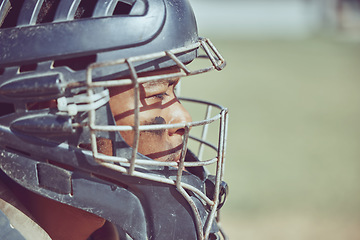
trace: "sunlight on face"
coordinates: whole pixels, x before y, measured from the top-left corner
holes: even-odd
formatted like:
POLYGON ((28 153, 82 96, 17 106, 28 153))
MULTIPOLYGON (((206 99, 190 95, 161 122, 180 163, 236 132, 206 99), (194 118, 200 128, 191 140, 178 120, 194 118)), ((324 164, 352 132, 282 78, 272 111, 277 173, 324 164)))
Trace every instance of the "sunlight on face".
MULTIPOLYGON (((191 118, 189 114, 179 101, 174 92, 175 87, 180 79, 162 80, 154 82, 148 82, 140 85, 140 100, 139 104, 140 112, 140 125, 167 124, 173 124, 178 123, 191 122, 191 118)), ((140 132, 138 152, 151 158, 160 161, 179 161, 182 147, 182 137, 185 132, 185 128, 176 128, 172 129, 168 129, 145 131, 140 132)), ((110 88, 110 106, 117 125, 134 125, 134 90, 132 86, 122 86, 110 88)), ((124 139, 130 146, 133 144, 134 132, 130 131, 125 131, 120 133, 124 139)), ((146 74, 146 76, 178 72, 176 68, 171 70, 163 70, 146 74)))

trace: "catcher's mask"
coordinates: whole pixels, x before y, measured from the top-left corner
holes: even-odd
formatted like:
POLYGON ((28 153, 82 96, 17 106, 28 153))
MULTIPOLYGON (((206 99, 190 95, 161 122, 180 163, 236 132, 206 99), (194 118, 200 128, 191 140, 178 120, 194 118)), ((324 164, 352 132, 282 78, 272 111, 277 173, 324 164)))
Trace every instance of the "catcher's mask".
POLYGON ((120 235, 126 239, 221 239, 225 237, 219 226, 219 211, 225 200, 228 191, 227 184, 223 182, 227 125, 227 109, 213 103, 186 98, 178 98, 195 112, 194 121, 172 124, 140 125, 140 85, 146 83, 179 78, 204 73, 214 69, 221 70, 225 67, 225 61, 210 41, 197 36, 196 22, 191 8, 187 0, 122 0, 104 1, 32 0, 16 1, 2 0, 0 7, 0 102, 1 106, 0 127, 0 169, 11 179, 22 186, 43 196, 101 216, 116 225, 120 235), (174 128, 183 128, 180 160, 168 162, 156 161, 138 152, 140 132, 166 130, 174 128), (129 86, 134 90, 134 122, 128 126, 116 125, 109 103, 109 88, 129 86), (134 137, 132 143, 126 143, 119 132, 131 131, 134 137), (158 69, 178 69, 173 72, 156 74, 158 69), (217 141, 207 142, 207 135, 217 141), (207 65, 197 65, 203 59, 207 65), (204 167, 211 166, 210 174, 204 167), (142 73, 151 72, 151 76, 142 73), (204 118, 198 120, 201 113, 204 118))

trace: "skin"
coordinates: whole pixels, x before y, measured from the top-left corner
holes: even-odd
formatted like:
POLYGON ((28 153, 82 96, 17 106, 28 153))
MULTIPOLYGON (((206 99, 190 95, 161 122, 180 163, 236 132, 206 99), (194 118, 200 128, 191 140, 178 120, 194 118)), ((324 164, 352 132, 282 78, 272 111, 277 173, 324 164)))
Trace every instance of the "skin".
MULTIPOLYGON (((180 79, 171 79, 154 82, 148 82, 140 85, 140 100, 139 104, 140 110, 140 125, 163 124, 170 124, 191 122, 191 116, 179 101, 174 92, 175 87, 178 83, 180 79)), ((158 161, 179 161, 182 147, 182 137, 185 132, 185 128, 175 128, 173 129, 150 131, 141 131, 139 141, 138 152, 158 161)), ((117 125, 134 125, 134 90, 132 86, 123 86, 110 89, 110 106, 117 125)), ((134 133, 131 131, 120 132, 125 141, 131 146, 133 145, 134 133)), ((161 74, 172 73, 178 71, 177 69, 157 71, 161 74)), ((149 73, 144 76, 150 76, 154 73, 149 73)))
MULTIPOLYGON (((97 216, 82 210, 54 201, 33 193, 19 186, 14 186, 14 192, 18 195, 19 199, 27 199, 24 204, 36 221, 49 235, 53 240, 85 240, 93 233, 105 224, 105 220, 97 216)), ((140 85, 140 125, 163 124, 169 124, 190 122, 191 118, 189 114, 179 101, 174 92, 175 87, 178 83, 180 79, 171 79, 158 82, 149 82, 140 85)), ((179 161, 182 147, 182 137, 185 132, 185 128, 175 128, 173 129, 150 131, 144 131, 140 133, 138 152, 158 161, 179 161)), ((134 91, 132 86, 120 86, 109 89, 111 97, 109 103, 117 125, 134 125, 134 91)), ((120 132, 125 141, 131 146, 133 143, 134 133, 130 131, 120 132)), ((29 109, 55 106, 56 103, 52 102, 42 106, 38 104, 33 106, 28 106, 29 109)), ((157 71, 156 74, 164 74, 177 72, 177 69, 169 69, 167 70, 157 71)), ((156 73, 147 73, 142 76, 150 76, 156 73)))

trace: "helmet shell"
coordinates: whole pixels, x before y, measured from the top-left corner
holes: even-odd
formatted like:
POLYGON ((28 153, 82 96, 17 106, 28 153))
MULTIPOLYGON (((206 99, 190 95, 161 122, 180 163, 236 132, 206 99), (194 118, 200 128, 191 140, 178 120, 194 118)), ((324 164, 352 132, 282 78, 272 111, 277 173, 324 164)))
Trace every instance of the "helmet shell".
MULTIPOLYGON (((157 0, 120 1, 116 0, 108 1, 89 1, 96 3, 85 5, 90 7, 84 11, 83 15, 77 16, 76 14, 82 6, 79 0, 71 2, 62 0, 50 7, 54 14, 45 20, 41 17, 47 6, 43 0, 33 1, 25 0, 21 6, 12 7, 6 11, 6 3, 14 5, 14 1, 3 1, 1 6, 2 22, 0 29, 0 68, 6 68, 12 66, 18 67, 31 65, 34 73, 56 70, 57 67, 64 66, 76 71, 85 69, 88 64, 96 62, 105 62, 182 47, 195 42, 198 39, 196 21, 190 5, 186 0, 173 0, 169 1, 157 0), (39 69, 38 65, 42 62, 52 62, 48 69, 39 69), (115 11, 119 7, 128 8, 126 13, 115 11), (12 12, 13 8, 18 12, 15 21, 12 12)), ((170 63, 165 63, 160 59, 151 63, 139 63, 141 69, 153 70, 162 67, 168 67, 170 63)), ((113 75, 122 71, 118 67, 113 69, 108 68, 94 72, 94 78, 113 75)), ((195 58, 196 54, 192 53, 182 57, 182 62, 189 62, 195 58)))

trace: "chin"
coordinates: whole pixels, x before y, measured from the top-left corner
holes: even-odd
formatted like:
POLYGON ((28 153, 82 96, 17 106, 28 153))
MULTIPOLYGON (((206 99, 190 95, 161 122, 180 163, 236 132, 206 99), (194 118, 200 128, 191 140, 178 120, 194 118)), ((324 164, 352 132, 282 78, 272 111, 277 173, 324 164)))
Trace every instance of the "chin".
POLYGON ((166 157, 165 160, 167 162, 180 162, 181 154, 181 152, 178 152, 170 154, 166 156, 164 157, 166 157))
POLYGON ((147 155, 148 157, 153 159, 154 160, 162 162, 178 162, 180 161, 181 151, 174 152, 172 152, 165 155, 163 154, 162 153, 159 157, 160 153, 155 153, 147 155))

